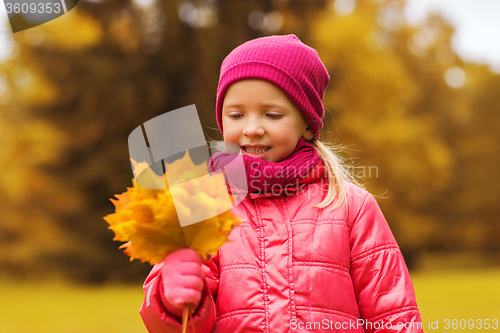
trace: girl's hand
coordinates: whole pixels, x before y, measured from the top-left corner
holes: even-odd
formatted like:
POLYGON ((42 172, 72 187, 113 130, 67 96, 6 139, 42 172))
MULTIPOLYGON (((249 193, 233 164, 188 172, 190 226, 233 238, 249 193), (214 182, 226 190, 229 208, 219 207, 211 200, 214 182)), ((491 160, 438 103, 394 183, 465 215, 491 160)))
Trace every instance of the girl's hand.
POLYGON ((201 299, 202 292, 204 285, 204 274, 202 268, 202 261, 197 252, 191 249, 181 249, 170 254, 165 258, 161 273, 163 278, 163 287, 166 299, 174 308, 183 309, 185 303, 189 303, 193 305, 196 310, 201 299))

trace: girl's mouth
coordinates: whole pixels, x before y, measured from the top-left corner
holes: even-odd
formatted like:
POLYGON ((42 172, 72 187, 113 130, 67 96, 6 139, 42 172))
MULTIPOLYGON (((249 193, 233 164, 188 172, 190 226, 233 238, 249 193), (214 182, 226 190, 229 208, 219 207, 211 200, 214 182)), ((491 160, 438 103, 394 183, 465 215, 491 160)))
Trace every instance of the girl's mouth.
POLYGON ((261 147, 257 148, 247 147, 242 147, 245 151, 251 154, 261 154, 265 152, 271 148, 269 147, 261 147))
POLYGON ((254 158, 261 159, 265 159, 269 150, 272 147, 258 147, 260 148, 252 147, 241 147, 241 151, 243 155, 246 155, 254 158))

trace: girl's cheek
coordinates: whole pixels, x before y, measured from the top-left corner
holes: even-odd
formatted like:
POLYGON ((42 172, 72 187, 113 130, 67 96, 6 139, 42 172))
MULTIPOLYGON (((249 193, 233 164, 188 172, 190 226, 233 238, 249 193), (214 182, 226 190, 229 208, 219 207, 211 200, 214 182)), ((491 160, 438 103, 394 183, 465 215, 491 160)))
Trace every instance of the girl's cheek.
POLYGON ((234 143, 236 142, 236 138, 234 134, 232 133, 228 134, 225 134, 223 137, 224 141, 227 142, 234 143))

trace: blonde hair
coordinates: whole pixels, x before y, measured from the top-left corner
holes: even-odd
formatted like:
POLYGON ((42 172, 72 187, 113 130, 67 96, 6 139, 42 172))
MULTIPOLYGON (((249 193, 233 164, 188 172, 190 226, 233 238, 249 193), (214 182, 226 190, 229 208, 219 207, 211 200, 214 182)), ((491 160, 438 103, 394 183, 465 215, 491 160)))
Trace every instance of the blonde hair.
POLYGON ((324 163, 327 173, 329 185, 327 194, 323 201, 312 207, 323 208, 328 206, 338 197, 337 201, 331 210, 339 208, 346 199, 346 182, 351 183, 363 189, 365 187, 360 183, 358 181, 350 170, 352 170, 352 166, 348 164, 346 159, 342 157, 342 151, 346 149, 341 145, 335 145, 313 139, 312 143, 317 152, 324 163))

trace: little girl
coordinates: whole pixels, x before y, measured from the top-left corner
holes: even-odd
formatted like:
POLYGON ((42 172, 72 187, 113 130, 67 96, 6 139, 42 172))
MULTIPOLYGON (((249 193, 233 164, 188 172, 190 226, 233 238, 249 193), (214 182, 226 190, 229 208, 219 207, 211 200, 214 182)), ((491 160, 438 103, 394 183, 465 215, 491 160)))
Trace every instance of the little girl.
MULTIPOLYGON (((172 253, 161 263, 154 266, 144 285, 145 299, 140 312, 148 331, 152 333, 181 332, 181 317, 184 304, 191 303, 196 310, 192 319, 197 332, 235 333, 240 332, 423 332, 421 319, 409 273, 399 248, 374 197, 357 185, 335 153, 318 140, 323 123, 324 108, 322 102, 330 78, 316 51, 303 43, 294 35, 259 37, 235 48, 222 63, 217 94, 216 115, 219 128, 225 141, 240 146, 247 173, 248 195, 232 210, 243 222, 229 234, 231 241, 222 246, 217 255, 202 263, 195 251, 186 248, 172 253)), ((232 160, 228 153, 218 153, 211 158, 212 171, 222 170, 232 160)))

